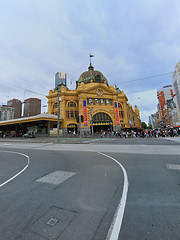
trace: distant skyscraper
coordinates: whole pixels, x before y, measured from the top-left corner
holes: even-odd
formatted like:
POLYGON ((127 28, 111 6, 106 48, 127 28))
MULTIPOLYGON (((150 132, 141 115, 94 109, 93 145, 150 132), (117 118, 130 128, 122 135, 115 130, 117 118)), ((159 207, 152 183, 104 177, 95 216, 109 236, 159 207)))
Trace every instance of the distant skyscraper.
POLYGON ((26 117, 33 116, 37 115, 41 113, 41 100, 37 98, 28 98, 30 99, 26 99, 24 102, 24 106, 23 117, 26 117))
POLYGON ((22 102, 20 100, 13 98, 15 99, 12 99, 7 101, 7 105, 14 108, 15 110, 14 115, 14 119, 21 118, 22 110, 22 102))
POLYGON ((178 121, 180 124, 180 63, 179 61, 176 65, 175 70, 173 76, 174 82, 173 80, 174 95, 176 106, 178 114, 178 121))
POLYGON ((67 74, 64 72, 57 72, 55 75, 55 88, 59 85, 65 85, 65 87, 67 83, 66 82, 67 74))

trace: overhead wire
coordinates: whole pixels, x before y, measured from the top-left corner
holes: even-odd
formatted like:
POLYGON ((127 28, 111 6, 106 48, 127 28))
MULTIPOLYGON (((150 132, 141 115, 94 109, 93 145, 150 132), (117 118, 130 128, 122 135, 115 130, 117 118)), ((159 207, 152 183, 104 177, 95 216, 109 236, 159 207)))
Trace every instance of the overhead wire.
POLYGON ((127 81, 119 83, 121 84, 125 84, 131 82, 139 81, 147 79, 154 78, 166 75, 172 74, 174 72, 167 72, 169 73, 164 73, 156 75, 146 77, 132 80, 127 81))
MULTIPOLYGON (((173 74, 173 72, 167 72, 169 73, 164 73, 156 75, 154 75, 146 77, 135 79, 127 81, 122 82, 119 84, 124 84, 138 81, 142 81, 142 80, 154 78, 163 76, 171 74, 173 74)), ((35 92, 31 90, 27 89, 24 88, 20 86, 14 85, 16 87, 24 90, 25 91, 29 91, 29 92, 44 96, 47 96, 44 94, 35 92)), ((12 75, 14 75, 16 77, 25 81, 27 81, 26 79, 23 78, 16 75, 5 70, 1 68, 0 69, 0 70, 12 75)), ((32 81, 28 81, 29 82, 31 82, 32 83, 32 81)), ((38 87, 40 86, 36 84, 38 87)), ((34 84, 34 81, 33 83, 34 84)))
MULTIPOLYGON (((22 89, 22 90, 37 94, 43 96, 47 96, 44 94, 40 93, 27 89, 22 87, 18 85, 12 85, 15 87, 22 89)), ((13 73, 9 72, 4 69, 0 68, 0 70, 12 75, 16 77, 17 78, 24 80, 22 81, 27 81, 27 79, 23 78, 18 76, 13 73)), ((39 87, 43 87, 41 86, 40 86, 37 84, 33 82, 28 80, 28 82, 32 83, 39 87)))

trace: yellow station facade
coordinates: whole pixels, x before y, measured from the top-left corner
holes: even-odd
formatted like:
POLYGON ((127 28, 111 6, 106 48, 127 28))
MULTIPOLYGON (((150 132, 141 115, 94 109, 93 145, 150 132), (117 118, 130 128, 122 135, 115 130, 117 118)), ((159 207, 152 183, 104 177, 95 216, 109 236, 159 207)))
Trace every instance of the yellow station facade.
POLYGON ((118 88, 113 86, 109 86, 108 82, 104 75, 99 71, 94 70, 94 68, 90 62, 89 70, 82 73, 79 78, 76 82, 76 89, 72 90, 68 89, 65 85, 62 84, 57 86, 54 90, 50 90, 48 97, 48 113, 51 114, 58 115, 58 91, 59 93, 59 105, 60 127, 64 135, 70 133, 75 133, 88 134, 99 133, 103 131, 110 132, 114 131, 116 132, 126 128, 141 128, 141 122, 138 107, 135 105, 134 110, 128 102, 128 97, 118 88))

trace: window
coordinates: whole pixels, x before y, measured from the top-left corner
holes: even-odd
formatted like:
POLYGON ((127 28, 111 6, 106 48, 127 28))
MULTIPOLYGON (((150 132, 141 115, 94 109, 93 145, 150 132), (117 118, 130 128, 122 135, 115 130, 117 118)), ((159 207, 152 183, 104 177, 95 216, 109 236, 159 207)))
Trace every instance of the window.
POLYGON ((118 104, 118 108, 122 108, 122 106, 119 102, 118 104))
POLYGON ((123 118, 124 114, 123 115, 123 111, 120 110, 119 113, 120 118, 123 118))
POLYGON ((106 99, 106 104, 109 104, 109 99, 106 99))
POLYGON ((98 102, 98 99, 95 99, 95 104, 98 104, 99 100, 98 102))
POLYGON ((58 104, 56 102, 54 105, 54 108, 58 108, 58 104))
POLYGON ((76 107, 76 104, 73 102, 69 102, 68 105, 68 107, 76 107))
POLYGON ((109 117, 110 116, 104 113, 101 112, 96 114, 93 116, 93 122, 96 123, 107 123, 111 124, 112 122, 111 118, 109 117))
POLYGON ((102 99, 100 100, 101 104, 104 104, 104 99, 102 99))
POLYGON ((73 118, 74 116, 74 112, 72 110, 70 113, 70 118, 73 118))
POLYGON ((96 75, 95 78, 95 82, 101 82, 101 76, 100 75, 96 75))

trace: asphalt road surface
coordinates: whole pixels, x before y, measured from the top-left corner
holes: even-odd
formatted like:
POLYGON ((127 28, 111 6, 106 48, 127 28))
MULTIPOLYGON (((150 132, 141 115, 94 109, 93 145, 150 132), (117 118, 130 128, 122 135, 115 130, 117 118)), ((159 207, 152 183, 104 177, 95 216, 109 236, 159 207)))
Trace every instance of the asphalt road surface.
POLYGON ((13 239, 34 240, 56 239, 61 240, 124 240, 180 240, 180 138, 164 139, 159 138, 155 139, 107 139, 61 139, 61 143, 45 140, 23 141, 1 140, 0 145, 0 240, 9 240, 13 239))

